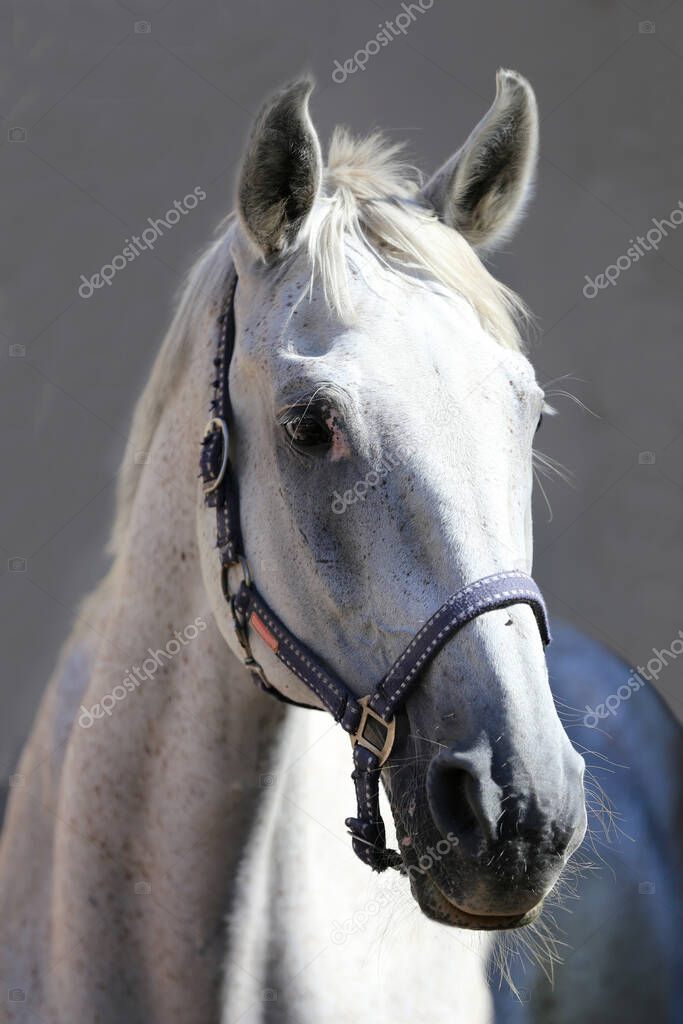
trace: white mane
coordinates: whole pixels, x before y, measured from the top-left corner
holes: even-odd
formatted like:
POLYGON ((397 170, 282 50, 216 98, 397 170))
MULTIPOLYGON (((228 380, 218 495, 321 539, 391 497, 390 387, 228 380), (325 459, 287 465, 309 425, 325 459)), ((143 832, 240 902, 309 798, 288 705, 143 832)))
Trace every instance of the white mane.
POLYGON ((519 351, 523 348, 514 318, 525 315, 523 303, 512 291, 491 276, 468 243, 458 232, 442 224, 420 198, 420 174, 400 158, 402 145, 389 144, 379 132, 364 139, 355 139, 343 129, 336 129, 332 137, 324 181, 326 195, 312 215, 308 235, 308 248, 313 274, 319 276, 328 301, 342 316, 351 313, 348 295, 345 239, 350 236, 359 244, 368 248, 388 267, 400 274, 418 271, 469 300, 486 330, 503 346, 519 351))
MULTIPOLYGON (((330 306, 343 316, 352 316, 347 279, 348 267, 346 241, 350 238, 372 252, 386 267, 415 281, 415 271, 464 296, 471 304, 484 328, 504 347, 521 351, 522 343, 514 318, 526 315, 522 302, 511 290, 493 278, 467 242, 456 231, 440 223, 435 214, 419 199, 420 175, 400 158, 401 145, 389 144, 380 133, 356 140, 343 129, 336 129, 331 140, 324 182, 324 195, 317 204, 307 228, 305 243, 311 263, 311 286, 319 279, 330 306)), ((221 224, 218 236, 192 267, 180 296, 176 311, 134 414, 131 433, 118 481, 116 513, 109 552, 116 552, 123 541, 142 466, 135 453, 148 452, 164 406, 182 370, 195 332, 220 305, 229 261, 229 247, 236 220, 234 212, 221 224)))

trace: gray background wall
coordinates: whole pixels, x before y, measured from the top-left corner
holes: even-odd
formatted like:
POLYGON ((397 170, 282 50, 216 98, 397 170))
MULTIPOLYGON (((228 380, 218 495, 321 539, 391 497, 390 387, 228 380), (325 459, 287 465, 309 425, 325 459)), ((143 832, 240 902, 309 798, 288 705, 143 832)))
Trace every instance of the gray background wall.
MULTIPOLYGON (((18 750, 80 599, 101 577, 116 471, 125 449, 131 411, 164 331, 180 276, 231 204, 235 166, 250 122, 264 94, 306 67, 317 75, 313 115, 324 138, 339 121, 362 133, 378 125, 408 142, 415 161, 428 172, 460 143, 491 102, 496 67, 522 70, 537 90, 542 118, 542 154, 536 200, 521 231, 493 263, 496 273, 523 294, 540 321, 532 355, 542 383, 571 375, 555 386, 575 393, 596 416, 558 396, 559 417, 545 423, 538 445, 575 471, 576 487, 545 481, 554 516, 536 501, 537 573, 555 613, 564 615, 641 665, 681 630, 683 445, 681 302, 683 229, 669 230, 668 237, 589 301, 582 293, 586 279, 603 271, 683 199, 682 166, 683 3, 666 0, 435 1, 406 31, 341 85, 331 81, 336 59, 344 63, 402 9, 398 0, 253 0, 248 4, 177 0, 23 2, 3 5, 1 153, 3 180, 1 377, 2 500, 0 536, 3 671, 0 686, 0 762, 5 773, 18 750), (125 240, 197 187, 206 190, 206 200, 87 301, 77 295, 78 283, 120 253, 125 240)), ((681 716, 681 665, 673 663, 661 675, 658 688, 681 716)))

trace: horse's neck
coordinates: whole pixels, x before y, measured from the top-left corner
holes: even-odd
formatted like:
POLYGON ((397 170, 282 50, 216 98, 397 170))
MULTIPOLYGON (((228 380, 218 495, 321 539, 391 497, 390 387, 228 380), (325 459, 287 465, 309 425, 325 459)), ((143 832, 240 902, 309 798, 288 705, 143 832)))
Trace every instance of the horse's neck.
POLYGON ((422 915, 411 896, 407 879, 392 872, 374 876, 354 855, 343 822, 353 806, 350 749, 346 735, 325 715, 310 711, 291 710, 267 777, 271 784, 243 863, 239 899, 230 925, 223 1023, 259 1024, 268 1017, 268 1000, 286 1004, 283 1018, 319 1024, 355 1022, 361 1017, 376 1021, 449 1020, 457 1024, 485 1024, 492 1019, 491 998, 485 978, 491 940, 487 934, 456 931, 431 922, 422 915))
POLYGON ((55 677, 23 762, 32 786, 14 793, 1 865, 27 900, 2 921, 26 952, 17 968, 24 977, 50 963, 49 985, 36 1012, 50 1008, 49 1019, 68 1020, 200 1022, 217 1020, 224 917, 230 905, 238 860, 260 790, 260 757, 282 715, 278 704, 264 700, 228 649, 211 618, 200 575, 196 536, 198 441, 208 402, 211 352, 204 345, 199 366, 192 367, 177 394, 168 397, 136 494, 125 547, 115 564, 93 633, 76 635, 64 665, 68 666, 87 647, 89 671, 75 689, 55 677), (66 706, 72 719, 62 769, 51 778, 50 748, 58 746, 66 706), (40 831, 40 848, 29 847, 22 827, 42 804, 47 789, 50 793, 40 831), (20 932, 28 918, 44 920, 49 906, 51 917, 42 930, 42 948, 36 951, 20 932), (30 891, 33 878, 50 878, 38 904, 32 905, 30 891), (93 713, 78 715, 77 701, 93 713))

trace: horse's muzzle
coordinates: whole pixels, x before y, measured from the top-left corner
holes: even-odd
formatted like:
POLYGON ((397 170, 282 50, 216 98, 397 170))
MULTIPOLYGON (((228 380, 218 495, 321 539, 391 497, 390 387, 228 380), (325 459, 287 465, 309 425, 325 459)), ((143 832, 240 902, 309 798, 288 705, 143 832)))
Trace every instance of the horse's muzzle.
POLYGON ((452 855, 436 864, 433 879, 443 897, 463 913, 476 917, 518 917, 520 922, 539 905, 555 883, 568 859, 583 839, 586 823, 583 783, 584 760, 566 743, 560 766, 523 787, 503 782, 495 766, 473 753, 461 754, 444 748, 431 760, 426 781, 429 807, 433 821, 441 835, 450 837, 454 847, 452 855))

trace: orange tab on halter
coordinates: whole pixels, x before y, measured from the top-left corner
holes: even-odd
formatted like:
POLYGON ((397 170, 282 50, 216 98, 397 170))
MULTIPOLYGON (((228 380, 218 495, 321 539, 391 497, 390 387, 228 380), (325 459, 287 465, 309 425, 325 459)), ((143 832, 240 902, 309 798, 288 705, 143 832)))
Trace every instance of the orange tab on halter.
POLYGON ((274 652, 278 652, 279 642, 266 626, 256 612, 252 612, 249 618, 249 622, 264 641, 274 652))

